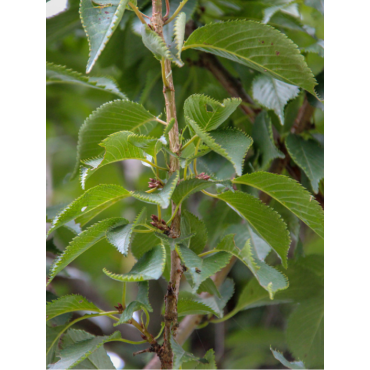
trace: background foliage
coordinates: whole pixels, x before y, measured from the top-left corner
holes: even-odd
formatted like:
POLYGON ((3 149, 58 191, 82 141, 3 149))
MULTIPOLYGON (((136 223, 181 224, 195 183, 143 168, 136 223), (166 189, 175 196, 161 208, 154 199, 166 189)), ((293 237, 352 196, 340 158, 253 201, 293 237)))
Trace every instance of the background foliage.
MULTIPOLYGON (((47 60, 54 65, 47 65, 47 213, 49 222, 67 204, 82 194, 79 178, 70 179, 75 169, 78 132, 85 119, 102 104, 124 96, 143 105, 152 114, 157 116, 163 112, 162 82, 158 62, 142 44, 138 21, 133 12, 126 12, 89 76, 84 78, 89 51, 88 43, 79 17, 77 0, 69 0, 67 10, 47 20, 47 60), (60 70, 55 65, 66 66, 82 75, 70 72, 68 83, 59 76, 60 70)), ((219 368, 284 368, 279 352, 271 353, 270 346, 284 354, 288 361, 303 360, 308 368, 321 368, 323 364, 323 340, 321 332, 323 325, 323 240, 293 214, 287 211, 273 198, 269 204, 282 215, 288 226, 292 238, 288 270, 279 269, 289 278, 290 288, 277 294, 274 301, 270 301, 267 292, 260 287, 253 275, 240 260, 229 274, 235 285, 235 293, 227 303, 225 313, 236 313, 226 322, 207 326, 194 332, 183 348, 200 357, 213 347, 219 368), (251 290, 256 295, 251 299, 251 290)), ((323 103, 297 87, 285 84, 231 60, 219 58, 223 65, 253 99, 252 109, 258 114, 254 124, 242 109, 235 110, 222 126, 240 129, 254 139, 254 143, 243 164, 243 174, 261 170, 280 173, 298 180, 323 206, 323 103), (309 105, 309 117, 299 118, 303 107, 309 105)), ((192 19, 196 26, 224 20, 253 20, 271 25, 287 35, 298 46, 319 84, 315 90, 323 99, 323 12, 323 2, 319 0, 291 1, 189 0, 184 10, 188 21, 192 19)), ((55 278, 47 293, 47 301, 71 293, 78 293, 108 312, 121 300, 121 284, 109 278, 100 271, 105 267, 109 271, 129 271, 136 261, 131 252, 126 259, 104 239, 75 261, 55 278)), ((204 94, 220 102, 231 96, 194 50, 184 50, 181 56, 185 66, 173 69, 177 107, 183 107, 186 99, 193 94, 204 94)), ((213 249, 225 235, 236 232, 240 234, 240 218, 222 202, 216 202, 197 193, 187 198, 188 209, 204 220, 208 236, 207 249, 213 249)), ((153 172, 136 161, 128 160, 103 167, 85 181, 88 189, 100 184, 118 184, 129 190, 146 190, 148 178, 153 172)), ((237 168, 220 155, 212 152, 198 160, 198 170, 222 179, 232 176, 237 168)), ((104 318, 80 321, 80 328, 95 335, 111 336, 117 330, 122 330, 122 336, 137 341, 141 340, 139 334, 127 327, 111 327, 104 318)), ((157 333, 160 328, 159 318, 167 285, 164 279, 150 281, 149 299, 152 307, 150 332, 157 333)), ((132 197, 101 212, 95 221, 119 216, 132 222, 144 204, 132 197)), ((47 271, 55 256, 66 247, 75 235, 74 225, 57 229, 47 244, 47 271)), ((132 353, 146 346, 127 346, 114 342, 105 344, 107 351, 114 352, 124 360, 126 368, 141 368, 149 361, 150 355, 132 357, 132 353)), ((62 340, 72 343, 85 338, 83 333, 75 330, 62 340)), ((267 252, 265 261, 270 265, 281 264, 276 254, 267 252)), ((67 322, 72 314, 54 318, 56 327, 67 322)), ((129 301, 136 299, 137 287, 129 283, 129 301)), ((244 192, 259 196, 258 189, 243 185, 244 192)), ((145 13, 151 2, 138 0, 138 6, 145 13)), ((185 126, 184 113, 179 109, 178 115, 180 127, 185 126)), ((148 215, 156 212, 156 206, 147 204, 148 215)), ((157 127, 150 135, 160 137, 162 128, 157 127)), ((188 362, 182 366, 191 368, 195 364, 188 362)), ((180 1, 172 0, 173 10, 180 1)))

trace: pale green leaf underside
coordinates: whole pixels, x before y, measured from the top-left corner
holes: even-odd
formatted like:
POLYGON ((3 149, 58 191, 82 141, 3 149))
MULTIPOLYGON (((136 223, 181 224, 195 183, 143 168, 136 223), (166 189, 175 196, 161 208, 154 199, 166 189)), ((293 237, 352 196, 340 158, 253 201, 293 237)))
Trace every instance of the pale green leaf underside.
POLYGON ((85 230, 73 239, 69 244, 62 254, 56 258, 53 265, 50 270, 50 277, 48 281, 47 286, 53 280, 56 275, 79 256, 86 251, 95 244, 105 237, 107 231, 111 228, 128 222, 128 221, 122 218, 111 218, 99 222, 91 226, 85 230))
POLYGON ((48 303, 46 307, 46 317, 47 321, 57 316, 70 312, 78 311, 85 310, 83 311, 101 312, 102 310, 97 307, 91 302, 90 302, 85 298, 80 295, 67 295, 48 303))
POLYGON ((319 184, 320 180, 324 178, 324 150, 322 146, 317 142, 313 139, 305 140, 300 136, 290 134, 286 140, 286 146, 289 153, 297 165, 302 168, 305 173, 309 179, 311 183, 313 189, 316 194, 319 190, 319 184))
POLYGON ((297 359, 304 360, 306 367, 311 368, 320 369, 324 368, 324 304, 323 297, 320 296, 303 302, 289 318, 286 332, 287 342, 290 350, 297 359))
MULTIPOLYGON (((78 367, 82 369, 116 369, 113 364, 105 350, 104 347, 100 347, 96 350, 84 360, 78 364, 78 367)), ((94 336, 86 332, 81 330, 69 329, 63 338, 63 348, 70 346, 78 342, 94 338, 94 336)))
POLYGON ((253 96, 256 101, 266 108, 274 111, 279 118, 281 124, 284 125, 284 108, 288 101, 294 98, 298 95, 299 91, 298 87, 275 79, 269 76, 265 75, 259 75, 253 80, 253 84, 252 88, 253 92, 253 96))
POLYGON ((256 118, 253 127, 252 136, 255 144, 259 153, 260 158, 260 167, 263 171, 268 168, 272 160, 276 158, 284 158, 285 156, 281 151, 277 149, 273 137, 272 126, 271 121, 266 111, 262 111, 256 118))
POLYGON ((152 249, 141 257, 138 261, 133 267, 129 273, 125 274, 115 274, 110 272, 105 269, 103 271, 106 275, 114 280, 125 282, 133 282, 151 280, 155 280, 159 279, 163 272, 165 265, 165 261, 166 255, 164 246, 157 246, 152 249))
POLYGON ((193 120, 187 117, 187 122, 204 143, 215 152, 224 157, 232 163, 237 174, 241 175, 243 170, 244 158, 253 141, 251 138, 241 131, 234 129, 218 130, 210 132, 206 132, 193 120))
POLYGON ((296 85, 315 95, 314 88, 317 84, 312 73, 296 45, 281 32, 268 25, 262 24, 252 21, 237 20, 229 22, 209 24, 194 31, 185 43, 183 50, 192 48, 203 51, 212 53, 219 56, 227 58, 245 65, 271 77, 282 81, 289 84, 296 85))
POLYGON ((277 351, 270 348, 273 355, 281 364, 285 366, 289 369, 294 369, 292 370, 299 369, 306 369, 302 361, 299 361, 291 362, 287 360, 286 359, 283 355, 283 354, 277 351))
POLYGON ((74 84, 79 85, 90 88, 96 89, 117 95, 124 100, 126 97, 119 89, 115 81, 110 78, 104 77, 87 77, 71 69, 67 69, 67 67, 46 62, 46 81, 47 85, 52 84, 74 84))
POLYGON ((120 20, 121 20, 129 0, 121 0, 118 6, 110 6, 102 8, 96 5, 90 0, 81 0, 80 7, 80 13, 81 21, 89 42, 89 58, 85 72, 89 73, 112 35, 119 24, 120 20))
POLYGON ((118 185, 102 184, 88 190, 81 196, 74 201, 63 210, 55 217, 49 230, 48 235, 61 226, 74 219, 77 219, 76 222, 84 225, 102 211, 118 201, 130 196, 131 196, 131 192, 118 185))
POLYGON ((181 52, 184 42, 185 32, 186 18, 186 14, 182 11, 177 17, 174 24, 174 31, 175 41, 177 52, 176 56, 181 62, 181 52))
POLYGON ((242 217, 246 219, 266 242, 273 248, 280 258, 284 267, 287 268, 287 255, 290 244, 290 237, 286 225, 279 215, 273 210, 251 195, 245 193, 228 191, 217 196, 217 197, 225 202, 242 217))
POLYGON ((168 208, 173 193, 177 184, 179 177, 179 172, 177 171, 169 178, 165 186, 161 189, 153 193, 148 193, 141 191, 136 191, 132 193, 132 196, 144 202, 152 204, 156 204, 160 206, 164 209, 168 208))
POLYGON ((94 111, 85 121, 80 129, 78 139, 76 172, 79 166, 81 160, 84 161, 103 156, 104 150, 99 144, 110 135, 120 131, 129 131, 140 134, 148 134, 157 124, 155 116, 150 113, 141 105, 127 100, 117 100, 104 104, 94 111))
POLYGON ((264 172, 256 172, 251 174, 247 174, 233 180, 233 183, 244 184, 254 187, 266 193, 276 200, 292 212, 320 236, 324 238, 324 215, 323 210, 321 207, 308 191, 303 188, 299 183, 292 179, 285 176, 264 172))
POLYGON ((184 115, 194 121, 205 131, 209 131, 217 129, 223 122, 225 122, 241 103, 241 99, 237 98, 232 98, 226 99, 221 103, 205 95, 194 94, 187 98, 184 104, 184 115))
POLYGON ((108 336, 94 337, 90 339, 83 340, 73 344, 67 347, 60 352, 61 359, 56 363, 50 366, 49 369, 70 369, 79 364, 105 343, 121 338, 120 332, 116 331, 112 335, 108 336))
POLYGON ((171 59, 171 55, 164 41, 156 32, 152 30, 146 25, 142 25, 142 40, 144 44, 153 54, 158 60, 162 60, 162 58, 169 59, 171 59))

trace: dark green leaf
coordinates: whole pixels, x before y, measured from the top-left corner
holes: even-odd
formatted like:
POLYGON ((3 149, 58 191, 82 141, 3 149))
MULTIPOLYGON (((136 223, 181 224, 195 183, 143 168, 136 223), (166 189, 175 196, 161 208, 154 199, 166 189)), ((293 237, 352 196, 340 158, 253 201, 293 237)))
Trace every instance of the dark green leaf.
POLYGON ((181 216, 181 234, 188 235, 194 233, 196 234, 184 244, 195 253, 198 254, 202 252, 206 244, 207 240, 207 230, 205 225, 203 221, 197 218, 196 216, 184 209, 181 216))

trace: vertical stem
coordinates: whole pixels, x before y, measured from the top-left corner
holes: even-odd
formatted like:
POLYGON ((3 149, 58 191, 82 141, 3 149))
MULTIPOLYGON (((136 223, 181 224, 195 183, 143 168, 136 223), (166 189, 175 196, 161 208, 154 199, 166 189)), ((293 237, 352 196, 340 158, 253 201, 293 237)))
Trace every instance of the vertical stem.
MULTIPOLYGON (((160 358, 162 369, 172 369, 173 365, 173 354, 170 342, 171 332, 176 335, 175 331, 177 323, 177 304, 179 288, 182 272, 180 259, 176 251, 171 251, 171 266, 170 281, 168 285, 166 297, 165 316, 164 341, 160 358)), ((175 92, 172 73, 171 61, 167 60, 162 60, 162 76, 164 85, 163 90, 166 106, 167 124, 174 118, 175 122, 169 133, 169 140, 170 150, 175 153, 180 151, 178 125, 176 110, 175 99, 175 92)), ((162 0, 152 0, 152 16, 151 20, 153 28, 158 35, 163 38, 162 0)), ((171 223, 171 236, 175 238, 180 236, 180 231, 181 209, 176 210, 176 205, 172 202, 172 212, 177 212, 171 223)), ((179 159, 170 155, 170 163, 169 174, 179 170, 179 159)))

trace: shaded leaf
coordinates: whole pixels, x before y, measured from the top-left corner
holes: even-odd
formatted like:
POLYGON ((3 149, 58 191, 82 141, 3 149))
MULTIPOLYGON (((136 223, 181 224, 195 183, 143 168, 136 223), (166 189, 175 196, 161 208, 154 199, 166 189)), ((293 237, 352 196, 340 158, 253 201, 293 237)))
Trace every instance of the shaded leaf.
POLYGON ((180 317, 188 315, 193 315, 197 314, 206 315, 210 314, 215 315, 219 317, 219 315, 214 311, 212 307, 207 304, 205 300, 198 296, 187 292, 180 292, 178 303, 177 312, 178 310, 178 316, 180 317))
POLYGON ((217 369, 217 367, 215 357, 215 353, 213 349, 209 349, 206 353, 203 359, 207 361, 209 363, 201 362, 197 364, 196 363, 195 369, 217 369))
POLYGON ((192 361, 194 360, 199 361, 199 358, 183 350, 181 346, 176 342, 172 335, 170 341, 173 352, 173 367, 174 369, 178 369, 181 367, 182 363, 192 361))
POLYGON ((166 185, 162 188, 153 193, 148 193, 141 191, 136 191, 132 193, 132 196, 144 202, 161 206, 161 208, 166 209, 170 204, 171 197, 176 187, 179 177, 179 172, 177 171, 171 175, 171 176, 167 181, 166 185))
POLYGON ((248 149, 249 149, 253 142, 251 138, 241 131, 234 129, 217 130, 207 133, 194 121, 187 117, 187 122, 195 132, 205 143, 210 148, 217 153, 230 161, 233 165, 237 174, 241 176, 244 162, 244 158, 248 149))
POLYGON ((235 211, 242 217, 246 219, 266 242, 273 248, 280 258, 284 267, 287 268, 287 255, 290 244, 290 240, 289 233, 284 222, 276 212, 269 207, 265 205, 259 200, 248 194, 240 192, 232 192, 228 191, 218 195, 217 198, 224 201, 235 211))
POLYGON ((104 185, 99 185, 86 191, 85 193, 70 204, 55 217, 49 230, 48 235, 53 231, 70 221, 76 218, 76 223, 85 224, 98 214, 118 201, 130 196, 131 196, 131 192, 118 185, 114 185, 102 184, 104 185))
POLYGON ((324 178, 324 150, 322 146, 316 141, 312 139, 305 140, 300 136, 290 134, 286 139, 286 146, 288 151, 290 155, 294 161, 305 173, 309 179, 311 183, 313 189, 316 194, 319 190, 319 184, 320 180, 324 178))
POLYGON ((127 223, 127 220, 120 218, 110 218, 99 222, 91 226, 73 239, 69 244, 62 254, 56 258, 50 270, 50 276, 47 285, 53 280, 56 275, 79 256, 86 251, 95 244, 105 237, 107 231, 111 228, 115 226, 119 225, 123 223, 127 223))
POLYGON ((183 50, 191 48, 211 53, 238 62, 269 76, 287 83, 301 87, 316 96, 314 89, 316 82, 312 73, 298 49, 296 45, 282 33, 270 26, 252 21, 247 21, 241 20, 229 22, 209 24, 194 31, 185 43, 183 50))
POLYGON ((156 138, 148 137, 149 136, 131 134, 128 138, 128 142, 138 148, 140 148, 146 153, 153 157, 155 157, 161 148, 163 144, 161 141, 156 138))
POLYGON ((89 73, 112 35, 119 24, 121 20, 129 0, 121 0, 118 6, 113 6, 101 7, 97 6, 90 0, 81 0, 80 9, 80 15, 83 27, 89 42, 89 58, 85 72, 89 73))
POLYGON ((46 326, 46 360, 47 364, 49 364, 54 361, 55 356, 55 352, 56 352, 59 340, 59 338, 61 334, 65 329, 68 325, 69 324, 67 324, 55 327, 46 326))
POLYGON ((110 272, 104 268, 103 271, 106 275, 114 280, 125 282, 135 282, 149 280, 158 280, 162 274, 165 266, 165 248, 162 246, 157 246, 152 249, 141 257, 137 262, 132 268, 130 272, 125 274, 115 274, 110 272))
POLYGON ((254 187, 266 193, 276 200, 292 212, 320 236, 323 238, 324 234, 324 215, 323 210, 316 200, 312 196, 309 192, 304 189, 299 183, 289 177, 265 172, 256 172, 251 174, 247 174, 233 180, 233 183, 244 184, 254 187))
POLYGON ((184 209, 181 216, 181 234, 188 235, 194 233, 196 234, 193 237, 184 243, 185 245, 195 253, 198 254, 202 252, 206 244, 207 240, 207 230, 205 225, 203 221, 197 218, 196 216, 184 209))
POLYGON ((211 295, 215 295, 219 298, 221 298, 221 295, 213 280, 210 278, 208 278, 202 282, 199 287, 197 291, 197 294, 199 294, 203 292, 206 292, 210 294, 211 295))
POLYGON ((265 75, 258 75, 253 81, 253 96, 256 101, 266 108, 274 111, 279 118, 282 125, 284 125, 284 108, 288 101, 295 98, 299 94, 299 89, 297 86, 291 85, 281 81, 275 79, 269 76, 265 75))
POLYGON ((76 295, 72 294, 73 295, 67 295, 59 298, 48 303, 46 307, 46 321, 50 320, 55 317, 69 312, 79 311, 84 310, 82 311, 103 312, 102 310, 97 307, 91 302, 90 303, 87 299, 80 295, 76 295))
POLYGON ((157 59, 161 61, 163 57, 164 58, 167 59, 171 59, 171 55, 164 40, 154 31, 150 29, 148 25, 142 25, 142 40, 144 44, 153 54, 157 59))
POLYGON ((157 237, 170 247, 171 251, 173 251, 176 247, 178 245, 183 245, 187 242, 195 235, 194 233, 186 235, 186 234, 183 235, 177 238, 173 238, 161 233, 157 232, 156 232, 153 234, 157 237))
POLYGON ((186 198, 195 193, 202 190, 214 185, 215 184, 211 181, 194 178, 193 179, 181 181, 177 186, 173 194, 172 198, 175 204, 178 205, 182 203, 186 198))
POLYGON ((241 99, 237 98, 232 98, 226 99, 221 103, 207 96, 198 94, 194 94, 187 98, 184 104, 184 115, 194 121, 205 131, 209 131, 217 129, 224 121, 226 121, 241 103, 241 99))

